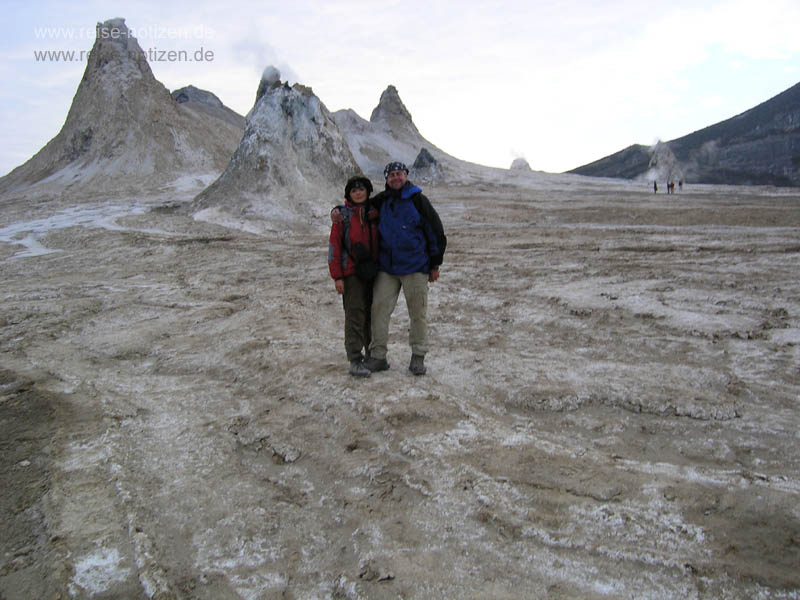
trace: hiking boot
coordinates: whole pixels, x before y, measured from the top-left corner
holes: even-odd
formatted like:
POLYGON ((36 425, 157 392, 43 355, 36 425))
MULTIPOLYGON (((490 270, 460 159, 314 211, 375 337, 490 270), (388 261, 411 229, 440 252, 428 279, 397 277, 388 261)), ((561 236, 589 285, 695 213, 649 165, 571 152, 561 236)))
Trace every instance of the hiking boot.
POLYGON ((368 356, 364 361, 363 365, 370 371, 373 372, 383 371, 389 369, 389 365, 386 359, 380 359, 370 356, 368 356))
POLYGON ((420 355, 413 355, 412 355, 409 367, 409 371, 416 376, 424 375, 426 372, 426 368, 424 365, 424 356, 420 355))
POLYGON ((355 359, 350 362, 350 367, 349 372, 352 376, 361 377, 371 377, 371 371, 364 365, 364 361, 363 357, 358 357, 360 358, 355 359))

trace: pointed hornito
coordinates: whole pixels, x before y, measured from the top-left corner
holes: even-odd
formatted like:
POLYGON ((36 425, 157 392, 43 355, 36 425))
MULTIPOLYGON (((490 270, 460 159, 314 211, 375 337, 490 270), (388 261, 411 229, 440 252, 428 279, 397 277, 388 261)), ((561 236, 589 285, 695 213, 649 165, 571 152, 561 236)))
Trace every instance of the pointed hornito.
POLYGON ((677 159, 668 144, 658 141, 652 148, 649 166, 650 170, 647 179, 652 180, 670 182, 679 181, 683 179, 683 174, 677 159))
POLYGON ((382 181, 384 166, 390 161, 399 160, 411 166, 423 146, 430 149, 431 154, 441 158, 445 155, 420 134, 413 122, 411 115, 401 100, 397 90, 392 84, 381 95, 379 103, 372 112, 370 120, 365 120, 350 109, 337 111, 333 116, 344 136, 359 166, 364 173, 382 181))
POLYGON ((398 90, 390 84, 381 95, 379 103, 373 111, 368 122, 350 109, 337 111, 333 116, 345 138, 356 161, 363 172, 374 179, 383 181, 383 169, 388 162, 398 160, 412 167, 410 175, 413 181, 430 184, 458 183, 463 184, 479 180, 486 176, 495 176, 494 169, 460 160, 448 154, 422 136, 414 124, 410 113, 400 98, 398 90))
POLYGON ((373 111, 370 118, 371 123, 385 127, 391 131, 396 135, 406 138, 410 135, 418 137, 422 137, 413 122, 411 115, 403 103, 396 88, 390 84, 385 91, 381 95, 379 103, 373 111))
POLYGON ((525 158, 520 157, 513 160, 509 170, 515 171, 530 172, 532 170, 528 162, 525 158))
POLYGON ((400 98, 398 90, 391 84, 383 93, 368 122, 351 109, 339 110, 333 116, 361 170, 375 180, 383 181, 383 169, 388 162, 398 160, 412 166, 419 159, 424 163, 429 155, 436 163, 432 168, 430 161, 413 172, 421 181, 465 184, 485 179, 505 176, 508 171, 470 163, 451 156, 423 137, 414 124, 410 113, 400 98))
POLYGON ((147 189, 158 189, 185 177, 211 178, 223 170, 241 136, 241 129, 222 120, 199 115, 175 102, 166 88, 154 78, 145 54, 126 26, 123 18, 98 23, 96 39, 88 58, 86 68, 61 131, 31 159, 0 180, 0 192, 8 192, 39 184, 48 188, 43 194, 73 192, 79 195, 136 192, 147 189))
POLYGON ((281 83, 276 69, 268 69, 259 83, 256 102, 247 116, 247 125, 240 143, 224 173, 194 200, 199 218, 214 220, 254 216, 277 221, 309 221, 309 217, 326 213, 330 208, 331 198, 339 198, 347 178, 360 171, 343 137, 327 109, 310 88, 297 84, 281 83))
POLYGON ((254 107, 264 94, 281 84, 280 77, 280 71, 275 67, 270 65, 264 69, 257 91, 254 107))

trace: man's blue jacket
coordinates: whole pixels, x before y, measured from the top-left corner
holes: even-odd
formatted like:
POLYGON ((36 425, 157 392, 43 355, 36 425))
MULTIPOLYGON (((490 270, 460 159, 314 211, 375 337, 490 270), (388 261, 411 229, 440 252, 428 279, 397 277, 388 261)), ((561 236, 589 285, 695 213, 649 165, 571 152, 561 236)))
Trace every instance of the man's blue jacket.
POLYGON ((381 270, 394 275, 405 275, 418 272, 428 273, 441 265, 447 241, 439 215, 419 188, 408 181, 401 190, 393 190, 387 186, 386 190, 376 195, 371 201, 380 208, 379 230, 380 234, 380 252, 379 259, 381 270))

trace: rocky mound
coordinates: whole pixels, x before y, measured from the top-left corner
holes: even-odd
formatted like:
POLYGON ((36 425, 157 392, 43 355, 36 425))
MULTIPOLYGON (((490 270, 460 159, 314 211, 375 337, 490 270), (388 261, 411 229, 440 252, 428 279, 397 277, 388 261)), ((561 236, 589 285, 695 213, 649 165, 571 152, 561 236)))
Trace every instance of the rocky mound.
POLYGON ((338 197, 346 179, 360 171, 346 142, 328 110, 310 88, 297 84, 282 83, 276 70, 268 69, 260 81, 255 103, 247 116, 244 134, 225 171, 213 184, 196 197, 193 206, 200 218, 215 220, 230 218, 257 217, 280 221, 303 221, 327 212, 338 197))
POLYGON ((515 171, 528 172, 532 171, 530 166, 526 159, 520 157, 513 160, 509 170, 515 171))
POLYGON ((210 116, 226 122, 236 128, 241 136, 244 130, 246 122, 244 117, 224 105, 220 99, 214 94, 208 91, 199 89, 191 85, 173 91, 171 94, 172 98, 179 104, 194 111, 200 115, 210 116))
POLYGON ((443 174, 442 169, 439 163, 426 148, 422 148, 416 158, 410 170, 410 178, 415 182, 435 184, 439 182, 443 179, 443 174))
POLYGON ((683 181, 684 177, 683 172, 677 159, 667 144, 659 142, 653 148, 649 164, 650 170, 647 176, 648 180, 671 182, 683 181))
POLYGON ((98 35, 89 55, 86 68, 61 131, 32 158, 0 180, 0 193, 20 191, 31 185, 40 185, 43 193, 114 194, 156 189, 187 177, 212 177, 224 169, 241 135, 240 130, 226 121, 201 115, 175 102, 168 91, 153 75, 143 51, 122 18, 98 24, 98 35))

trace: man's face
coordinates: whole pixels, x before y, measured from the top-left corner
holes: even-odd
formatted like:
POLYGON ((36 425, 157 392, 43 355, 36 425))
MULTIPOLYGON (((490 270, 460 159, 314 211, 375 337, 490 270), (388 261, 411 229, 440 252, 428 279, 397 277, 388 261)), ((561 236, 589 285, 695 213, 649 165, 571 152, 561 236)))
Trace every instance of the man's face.
POLYGON ((403 170, 393 170, 388 173, 386 181, 388 186, 392 189, 397 190, 401 189, 404 186, 408 179, 407 173, 403 170))

